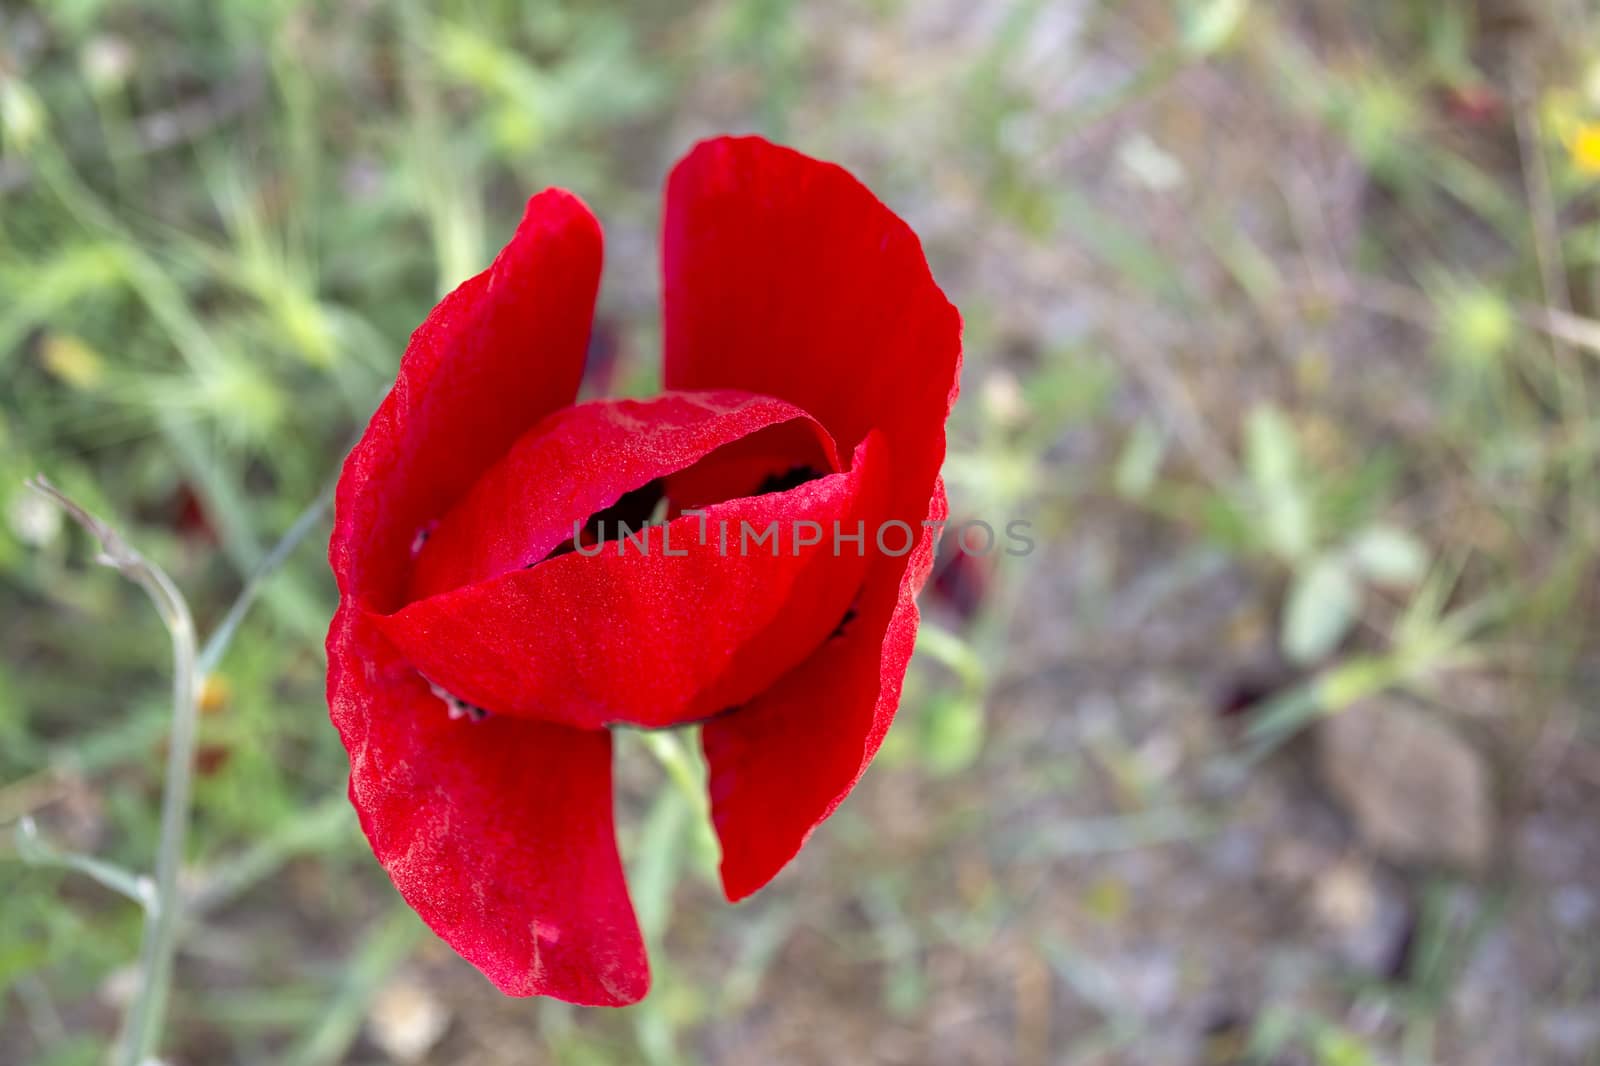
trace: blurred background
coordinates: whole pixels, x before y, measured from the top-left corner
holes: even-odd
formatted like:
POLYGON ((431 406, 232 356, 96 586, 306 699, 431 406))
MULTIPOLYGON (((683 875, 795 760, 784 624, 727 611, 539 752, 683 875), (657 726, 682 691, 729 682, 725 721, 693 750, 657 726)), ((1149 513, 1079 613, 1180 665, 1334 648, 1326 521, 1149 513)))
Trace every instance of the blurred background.
POLYGON ((162 1049, 164 1062, 542 1064, 1580 1064, 1600 1062, 1600 360, 1600 9, 1590 0, 955 0, 465 3, 288 0, 0 0, 0 1020, 0 1063, 99 1064, 134 990, 141 910, 83 870, 86 857, 142 874, 153 865, 170 711, 168 638, 153 610, 23 478, 42 470, 170 572, 210 632, 297 517, 311 531, 269 580, 203 688, 194 821, 180 881, 189 900, 162 1049), (646 394, 657 385, 657 235, 663 174, 697 137, 753 130, 847 165, 913 224, 966 324, 966 367, 947 470, 954 517, 1028 517, 1039 548, 1025 559, 946 557, 924 598, 927 622, 895 731, 859 790, 769 889, 735 909, 718 892, 691 743, 620 736, 619 831, 656 978, 646 1003, 620 1012, 505 999, 415 922, 372 859, 344 799, 346 762, 325 714, 321 641, 334 602, 319 495, 389 382, 409 332, 441 293, 487 264, 533 190, 559 184, 580 192, 607 227, 607 265, 586 390, 646 394))

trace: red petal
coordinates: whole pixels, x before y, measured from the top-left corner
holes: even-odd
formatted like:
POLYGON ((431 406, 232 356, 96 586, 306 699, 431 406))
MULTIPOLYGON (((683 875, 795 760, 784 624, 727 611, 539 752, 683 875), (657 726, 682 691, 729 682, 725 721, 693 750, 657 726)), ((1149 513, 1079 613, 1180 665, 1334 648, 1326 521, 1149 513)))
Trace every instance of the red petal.
MULTIPOLYGON (((931 570, 936 537, 931 528, 904 559, 880 557, 868 576, 856 616, 843 631, 761 695, 734 713, 705 724, 701 740, 708 764, 712 818, 722 849, 721 873, 726 897, 735 902, 762 888, 796 854, 814 829, 841 804, 870 764, 892 722, 915 641, 919 613, 914 598, 931 570)), ((941 481, 926 517, 931 522, 944 522, 948 510, 941 481)))
POLYGON ((943 431, 959 367, 960 318, 934 282, 916 235, 860 182, 838 167, 749 136, 702 142, 674 169, 668 181, 663 240, 665 381, 669 388, 736 388, 785 399, 813 415, 847 452, 875 428, 884 432, 906 500, 915 497, 916 520, 923 516, 944 451, 943 431))
MULTIPOLYGON (((914 232, 845 170, 755 138, 723 138, 699 144, 669 177, 663 247, 666 383, 673 388, 739 388, 787 399, 818 419, 844 450, 875 428, 885 435, 893 489, 886 516, 917 528, 924 519, 943 520, 945 504, 935 482, 945 452, 944 425, 955 396, 960 363, 960 317, 936 286, 914 232)), ((726 892, 737 900, 771 878, 848 793, 878 748, 897 704, 918 618, 913 598, 931 566, 933 537, 925 536, 909 557, 877 559, 867 579, 856 620, 762 697, 704 729, 726 892)))
POLYGON ((644 947, 629 900, 613 833, 609 735, 496 717, 480 722, 454 721, 415 671, 392 651, 356 608, 346 604, 335 617, 328 639, 330 708, 351 760, 350 794, 375 853, 403 896, 431 928, 508 995, 546 994, 580 1004, 621 1005, 642 999, 650 981, 644 947))
POLYGON ((337 517, 329 555, 342 592, 380 610, 396 608, 404 594, 412 544, 418 532, 449 509, 459 495, 529 427, 576 395, 601 265, 601 236, 598 224, 577 197, 552 189, 530 199, 519 230, 488 270, 463 283, 436 307, 411 338, 395 384, 345 463, 338 488, 337 517))
POLYGON ((492 712, 596 729, 614 721, 657 728, 706 718, 755 696, 812 652, 839 624, 855 598, 872 558, 872 516, 881 513, 884 469, 874 435, 858 451, 850 472, 823 477, 786 492, 744 498, 708 507, 705 520, 689 515, 626 540, 597 546, 593 558, 570 552, 535 566, 418 601, 377 621, 383 633, 419 671, 451 695, 492 712), (834 522, 847 533, 866 523, 866 541, 834 552, 834 522), (775 541, 741 543, 742 522, 758 533, 776 524, 775 541), (804 532, 821 540, 806 546, 798 542, 796 522, 816 522, 804 532))
MULTIPOLYGON (((839 465, 832 441, 804 412, 780 400, 727 390, 719 392, 668 393, 649 400, 596 401, 558 411, 524 434, 432 531, 416 561, 410 599, 417 599, 533 565, 574 536, 574 527, 613 504, 625 493, 686 468, 728 444, 768 440, 772 448, 835 471, 839 465)), ((729 495, 747 495, 758 479, 729 495)))

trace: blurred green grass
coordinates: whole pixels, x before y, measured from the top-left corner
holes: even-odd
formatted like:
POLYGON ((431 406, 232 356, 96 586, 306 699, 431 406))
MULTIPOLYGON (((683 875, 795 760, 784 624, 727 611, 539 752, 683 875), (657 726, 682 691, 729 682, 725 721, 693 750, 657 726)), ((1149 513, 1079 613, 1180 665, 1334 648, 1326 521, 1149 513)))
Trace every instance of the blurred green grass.
MULTIPOLYGON (((1578 146, 1600 120, 1600 49, 1593 4, 1135 2, 558 4, 77 1, 0 7, 0 594, 0 824, 32 814, 54 844, 144 871, 155 850, 166 693, 164 636, 134 592, 84 563, 84 541, 21 484, 43 470, 173 573, 209 630, 280 535, 323 490, 431 303, 486 262, 530 191, 563 184, 586 198, 608 229, 600 325, 619 350, 621 390, 654 388, 657 199, 664 170, 698 135, 751 128, 849 165, 915 225, 967 323, 967 368, 947 472, 957 513, 1031 517, 1044 548, 981 576, 967 598, 932 595, 930 628, 869 798, 851 803, 761 904, 729 911, 714 899, 713 847, 694 805, 636 737, 623 746, 624 849, 658 980, 647 1005, 619 1015, 498 1001, 405 917, 343 811, 344 759, 323 712, 321 640, 333 599, 317 532, 267 585, 208 690, 190 867, 211 908, 186 940, 169 1040, 173 1061, 374 1061, 373 1013, 394 973, 420 971, 457 1017, 455 1062, 762 1062, 775 1011, 820 1012, 799 990, 820 952, 847 988, 811 1026, 896 1033, 936 1061, 1162 1062, 1166 1023, 1105 992, 1095 955, 1038 906, 1123 914, 1130 887, 1086 877, 1092 857, 1213 839, 1241 820, 1238 795, 1145 767, 1145 749, 1113 728, 1066 756, 1038 738, 1093 716, 1092 686, 1172 680, 1206 692, 1266 671, 1240 739, 1206 754, 1200 777, 1267 770, 1316 721, 1376 695, 1401 693, 1464 719, 1449 687, 1461 676, 1494 678, 1503 697, 1475 729, 1502 778, 1507 820, 1539 802, 1548 744, 1576 753, 1551 774, 1579 789, 1596 750, 1600 418, 1594 396, 1600 292, 1600 179, 1578 146), (973 1010, 968 1031, 940 1044, 951 986, 973 1010), (985 946, 1016 933, 1030 946, 997 977, 985 946), (1185 591, 1221 580, 1231 607, 1184 606, 1185 591), (873 817, 909 794, 922 805, 887 830, 873 817)), ((0 901, 1 1062, 99 1062, 138 942, 137 910, 72 873, 0 855, 9 888, 0 901)), ((1423 964, 1379 980, 1318 969, 1321 1000, 1245 996, 1235 1062, 1450 1061, 1471 1031, 1450 1005, 1483 931, 1416 903, 1423 964)), ((1562 974, 1562 1002, 1595 1003, 1594 953, 1562 974)), ((1269 962, 1304 946, 1282 930, 1234 946, 1269 962)), ((1425 871, 1419 899, 1457 883, 1425 871)))

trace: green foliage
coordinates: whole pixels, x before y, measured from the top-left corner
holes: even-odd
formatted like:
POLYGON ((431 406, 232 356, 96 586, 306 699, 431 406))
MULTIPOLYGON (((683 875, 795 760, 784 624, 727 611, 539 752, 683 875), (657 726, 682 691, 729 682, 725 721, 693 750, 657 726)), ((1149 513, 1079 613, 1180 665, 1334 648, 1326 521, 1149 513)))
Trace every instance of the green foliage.
POLYGON ((1184 46, 1197 56, 1208 56, 1226 47, 1239 30, 1249 11, 1249 0, 1204 0, 1185 5, 1182 35, 1184 46))
POLYGON ((1261 406, 1252 411, 1246 424, 1245 463, 1262 525, 1262 536, 1268 549, 1292 564, 1303 559, 1312 551, 1316 539, 1314 501, 1308 493, 1308 477, 1294 432, 1286 416, 1272 406, 1261 406))
POLYGON ((1311 560, 1293 575, 1285 603, 1280 642, 1284 653, 1293 663, 1317 663, 1334 651, 1357 617, 1360 607, 1360 591, 1350 570, 1338 558, 1323 556, 1311 560))
MULTIPOLYGON (((603 3, 63 0, 0 10, 0 382, 0 878, 0 1026, 35 1063, 102 1061, 107 990, 137 951, 142 913, 115 885, 150 868, 169 719, 163 634, 113 576, 84 569, 85 541, 19 484, 43 469, 172 573, 211 632, 269 549, 319 495, 391 377, 399 350, 438 295, 481 268, 533 189, 564 183, 593 204, 612 238, 600 310, 623 350, 616 388, 634 394, 657 387, 654 247, 661 176, 692 137, 753 128, 847 163, 915 225, 965 321, 966 370, 945 473, 956 515, 1030 519, 1040 547, 1027 559, 1000 558, 970 617, 926 593, 916 661, 877 769, 798 863, 757 901, 722 909, 700 757, 692 736, 623 736, 617 746, 620 841, 656 975, 645 1006, 607 1015, 549 1004, 500 1006, 417 927, 363 847, 343 793, 346 761, 323 711, 321 642, 334 599, 319 525, 264 587, 212 677, 185 878, 200 902, 180 972, 173 1060, 357 1060, 370 1004, 399 967, 437 971, 468 1017, 511 1026, 516 1061, 689 1063, 801 998, 868 1016, 873 1033, 947 1032, 951 1002, 1020 1041, 1043 967, 1045 1031, 1070 1061, 1147 1061, 1141 1040, 1167 1017, 1134 1011, 1091 952, 1155 940, 1160 874, 1124 887, 1107 857, 1180 845, 1198 855, 1236 813, 1215 797, 1238 770, 1207 716, 1173 755, 1161 731, 1188 703, 1139 704, 1145 686, 1190 699, 1241 665, 1281 657, 1294 679, 1248 710, 1241 736, 1249 765, 1324 716, 1393 690, 1448 706, 1464 670, 1497 671, 1529 706, 1564 708, 1596 674, 1592 637, 1600 510, 1594 191, 1575 133, 1600 120, 1591 43, 1570 32, 1523 116, 1500 79, 1502 40, 1465 4, 1313 2, 1305 12, 1247 0, 930 5, 884 0, 851 11, 781 0, 722 0, 698 6, 603 3), (53 1017, 96 1032, 51 1040, 53 1017), (1106 808, 1067 824, 1061 806, 1106 808)), ((1405 1040, 1269 991, 1241 1024, 1247 1060, 1346 1066, 1425 1059, 1409 1043, 1443 1019, 1484 927, 1454 920, 1443 888, 1428 890, 1408 975, 1353 993, 1313 944, 1264 939, 1239 950, 1306 969, 1329 1004, 1379 996, 1405 1040)), ((1492 723, 1583 750, 1597 728, 1591 700, 1574 717, 1492 723)), ((505 1035, 468 1034, 485 1056, 505 1035)))

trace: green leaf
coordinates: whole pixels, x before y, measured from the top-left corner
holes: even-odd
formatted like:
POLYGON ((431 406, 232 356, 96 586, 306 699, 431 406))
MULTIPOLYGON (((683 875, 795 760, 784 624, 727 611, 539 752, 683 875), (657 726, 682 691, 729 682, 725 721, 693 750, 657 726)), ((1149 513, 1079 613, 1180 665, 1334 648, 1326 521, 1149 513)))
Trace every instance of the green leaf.
POLYGON ((953 774, 970 766, 980 751, 984 736, 984 715, 981 701, 969 695, 945 694, 929 703, 922 733, 922 759, 927 769, 936 774, 953 774))
POLYGON ((1166 438, 1162 431, 1148 419, 1142 419, 1135 427, 1123 448, 1115 467, 1114 482, 1117 493, 1128 499, 1140 499, 1147 495, 1156 483, 1166 450, 1166 438))
POLYGON ((1262 512, 1263 532, 1268 547, 1276 554, 1289 561, 1303 560, 1313 549, 1315 537, 1311 499, 1306 493, 1299 447, 1293 428, 1284 414, 1271 405, 1259 405, 1251 411, 1246 427, 1245 462, 1256 498, 1262 512))
POLYGON ((683 863, 686 834, 693 808, 682 790, 668 787, 661 790, 642 827, 631 876, 632 897, 641 929, 649 943, 657 943, 666 930, 673 896, 683 863))
POLYGON ((20 152, 25 152, 44 132, 46 124, 45 110, 37 94, 19 78, 5 77, 0 79, 0 129, 8 143, 20 152))
POLYGON ((1313 1043, 1315 1058, 1318 1066, 1374 1066, 1376 1061, 1365 1044, 1353 1034, 1329 1027, 1318 1032, 1313 1043))
POLYGON ((1203 57, 1221 50, 1232 40, 1248 12, 1249 0, 1202 0, 1202 2, 1190 5, 1183 23, 1182 38, 1184 47, 1190 54, 1203 57))
POLYGON ((1474 369, 1482 369, 1494 366, 1515 340, 1517 328, 1516 313, 1503 294, 1478 282, 1452 278, 1447 278, 1435 285, 1435 302, 1440 324, 1438 345, 1441 356, 1451 363, 1474 369))
POLYGON ((1427 546, 1407 531, 1388 525, 1373 525, 1359 532, 1351 541, 1348 548, 1348 557, 1353 566, 1367 579, 1379 585, 1413 588, 1426 574, 1430 561, 1427 546))
POLYGON ((1351 573, 1342 560, 1334 556, 1321 556, 1297 573, 1289 588, 1284 610, 1280 639, 1283 652, 1295 664, 1306 665, 1321 661, 1338 646, 1356 619, 1360 604, 1359 589, 1351 573))

